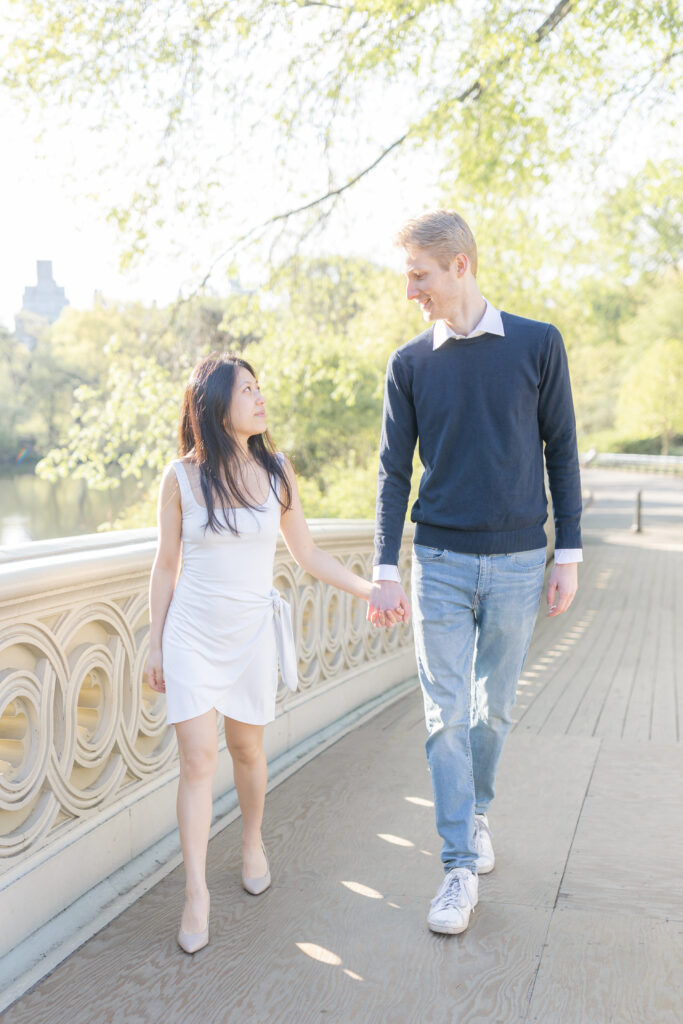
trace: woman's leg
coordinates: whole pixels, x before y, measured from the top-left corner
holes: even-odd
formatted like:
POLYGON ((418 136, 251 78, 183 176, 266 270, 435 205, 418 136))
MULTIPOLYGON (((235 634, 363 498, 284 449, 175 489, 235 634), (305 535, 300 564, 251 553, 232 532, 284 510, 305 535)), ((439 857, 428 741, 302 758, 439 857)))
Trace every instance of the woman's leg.
POLYGON ((243 831, 242 846, 243 874, 248 878, 260 878, 266 873, 267 865, 262 849, 261 831, 267 779, 267 767, 263 744, 264 727, 241 722, 225 717, 225 732, 227 745, 232 758, 235 784, 242 816, 242 827, 243 831))
POLYGON ((177 814, 186 878, 185 904, 181 926, 185 932, 196 933, 204 930, 208 913, 209 897, 205 875, 207 850, 212 813, 212 784, 217 765, 216 711, 212 709, 203 715, 175 724, 180 758, 180 774, 177 799, 177 814))

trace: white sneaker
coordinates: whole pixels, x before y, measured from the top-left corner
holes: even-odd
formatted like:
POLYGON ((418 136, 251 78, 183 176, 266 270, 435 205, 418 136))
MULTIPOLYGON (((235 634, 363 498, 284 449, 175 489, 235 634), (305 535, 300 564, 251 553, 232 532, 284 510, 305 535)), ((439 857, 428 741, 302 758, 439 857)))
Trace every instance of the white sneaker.
POLYGON ((448 934, 459 934, 467 928, 471 914, 478 901, 478 876, 466 868, 454 868, 448 872, 431 903, 427 921, 430 929, 434 932, 448 934))
POLYGON ((491 872, 495 865, 495 857, 492 844, 492 833, 488 823, 486 814, 475 815, 474 844, 477 855, 476 866, 477 874, 485 874, 491 872))

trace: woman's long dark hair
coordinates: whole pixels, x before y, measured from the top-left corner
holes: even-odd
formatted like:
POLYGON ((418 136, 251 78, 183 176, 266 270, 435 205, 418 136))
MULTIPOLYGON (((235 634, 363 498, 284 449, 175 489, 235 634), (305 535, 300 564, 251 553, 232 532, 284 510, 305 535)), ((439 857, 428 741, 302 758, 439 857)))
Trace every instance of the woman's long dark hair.
MULTIPOLYGON (((230 406, 238 370, 244 368, 255 377, 252 367, 242 358, 226 354, 206 357, 195 366, 185 390, 181 411, 179 448, 181 456, 190 455, 199 469, 201 487, 208 514, 207 527, 217 533, 226 526, 234 534, 238 533, 235 514, 227 511, 239 507, 255 510, 259 507, 245 489, 240 464, 238 444, 230 429, 230 406), (217 514, 216 507, 224 512, 220 520, 217 514)), ((248 449, 254 459, 266 470, 271 487, 283 510, 291 508, 291 488, 281 461, 275 455, 276 450, 269 432, 249 436, 248 449)))

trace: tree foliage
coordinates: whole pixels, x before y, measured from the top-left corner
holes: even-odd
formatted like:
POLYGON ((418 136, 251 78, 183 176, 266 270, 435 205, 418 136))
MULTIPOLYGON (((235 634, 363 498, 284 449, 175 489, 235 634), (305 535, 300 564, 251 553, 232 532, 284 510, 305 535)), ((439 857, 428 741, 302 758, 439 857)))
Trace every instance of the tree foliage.
POLYGON ((276 275, 264 293, 238 294, 209 306, 198 300, 175 311, 134 306, 97 309, 97 333, 87 314, 75 314, 51 328, 53 336, 70 336, 80 317, 81 334, 73 346, 83 366, 90 366, 92 379, 74 387, 69 417, 59 441, 38 465, 39 474, 49 479, 83 479, 91 489, 115 489, 128 478, 138 480, 137 506, 119 522, 134 526, 152 522, 155 490, 162 467, 176 454, 178 414, 185 380, 197 359, 212 351, 229 349, 243 354, 253 365, 266 396, 269 422, 278 446, 291 457, 314 502, 310 514, 332 508, 335 500, 356 513, 367 507, 367 493, 358 494, 354 503, 349 489, 339 485, 349 477, 366 479, 369 464, 374 465, 381 410, 383 371, 390 351, 421 327, 413 311, 407 308, 396 275, 370 264, 338 258, 306 262, 276 275), (337 498, 326 496, 331 486, 337 498))
MULTIPOLYGON (((175 454, 179 404, 185 379, 196 360, 210 351, 231 350, 246 355, 261 380, 275 442, 294 460, 309 515, 372 515, 384 369, 390 352, 424 327, 417 309, 406 302, 400 275, 366 261, 330 256, 307 260, 300 256, 273 274, 266 287, 254 292, 235 292, 223 299, 201 298, 165 310, 141 305, 99 305, 87 312, 67 309, 30 354, 8 336, 0 337, 0 356, 7 368, 2 379, 8 396, 3 422, 17 445, 32 425, 35 441, 47 453, 39 472, 51 478, 80 478, 96 489, 116 489, 123 479, 137 480, 139 505, 122 522, 131 526, 153 521, 153 494, 161 467, 175 454)), ((679 430, 679 356, 683 310, 680 284, 682 195, 673 167, 661 167, 650 177, 649 193, 638 178, 615 190, 590 223, 594 236, 589 245, 546 246, 539 224, 499 205, 477 232, 482 257, 480 281, 484 294, 500 307, 558 324, 569 352, 580 441, 586 447, 600 435, 612 443, 660 436, 666 448, 679 430), (632 245, 628 260, 610 259, 617 208, 620 230, 632 245)))
POLYGON ((683 434, 683 335, 680 328, 683 318, 683 291, 680 272, 672 270, 643 288, 641 302, 635 316, 623 326, 627 349, 624 373, 620 381, 616 409, 616 425, 623 434, 632 438, 653 437, 660 439, 661 454, 668 454, 673 438, 678 434, 683 434))
POLYGON ((120 480, 129 476, 144 482, 159 472, 175 449, 179 405, 184 377, 199 357, 209 351, 244 345, 252 336, 238 338, 221 328, 226 302, 203 299, 168 310, 136 304, 98 305, 90 311, 66 310, 52 328, 46 331, 32 358, 42 383, 43 402, 61 405, 60 434, 45 447, 50 449, 37 471, 50 480, 66 477, 85 479, 90 487, 101 489, 118 487, 120 480))
POLYGON ((683 434, 683 403, 680 398, 683 393, 683 340, 671 338, 655 342, 645 350, 625 374, 620 387, 617 411, 617 426, 635 436, 661 437, 661 455, 668 455, 672 439, 677 434, 683 434))
POLYGON ((5 329, 0 326, 0 463, 10 461, 18 456, 22 443, 22 430, 26 415, 27 383, 30 357, 28 351, 5 329))
POLYGON ((107 0, 11 0, 14 23, 0 47, 0 83, 33 108, 37 102, 105 133, 111 124, 128 132, 128 144, 116 147, 115 170, 126 167, 126 189, 118 188, 110 213, 126 233, 130 256, 144 249, 150 227, 171 215, 180 237, 199 218, 230 213, 231 243, 265 225, 278 225, 293 212, 324 214, 353 184, 387 158, 433 145, 446 182, 474 189, 481 203, 503 196, 513 201, 534 196, 566 166, 582 161, 599 165, 620 127, 635 115, 665 121, 673 117, 672 96, 680 75, 682 15, 677 0, 549 0, 537 6, 508 0, 241 0, 238 6, 227 0, 107 0), (256 210, 245 200, 244 169, 262 170, 268 163, 272 192, 262 197, 256 210), (242 190, 230 188, 240 174, 242 190))
POLYGON ((261 316, 263 339, 245 349, 245 356, 253 362, 267 397, 270 418, 277 427, 277 440, 303 476, 315 479, 321 492, 325 491, 330 466, 338 462, 346 467, 363 466, 376 450, 385 364, 392 350, 421 328, 419 318, 406 305, 397 275, 365 262, 338 258, 299 262, 275 276, 268 291, 272 312, 261 316))
MULTIPOLYGON (((328 258, 289 265, 263 291, 166 309, 147 308, 140 305, 101 307, 83 314, 69 309, 40 341, 50 360, 39 370, 40 348, 30 354, 6 335, 0 337, 0 360, 11 366, 0 379, 0 424, 9 435, 12 453, 25 441, 27 423, 47 444, 50 409, 60 410, 50 423, 57 434, 38 469, 48 479, 81 479, 91 490, 120 490, 124 480, 131 503, 116 525, 152 525, 157 484, 161 469, 176 454, 178 413, 184 383, 195 360, 210 351, 230 349, 242 353, 253 365, 266 396, 269 424, 278 447, 294 460, 307 515, 369 516, 373 514, 384 367, 390 352, 424 327, 416 309, 407 304, 399 275, 356 259, 328 258)), ((560 281, 537 287, 523 312, 558 323, 569 349, 580 442, 586 448, 600 432, 612 440, 660 437, 665 448, 680 431, 681 353, 680 326, 683 316, 679 271, 671 267, 627 283, 590 277, 562 293, 560 281)))

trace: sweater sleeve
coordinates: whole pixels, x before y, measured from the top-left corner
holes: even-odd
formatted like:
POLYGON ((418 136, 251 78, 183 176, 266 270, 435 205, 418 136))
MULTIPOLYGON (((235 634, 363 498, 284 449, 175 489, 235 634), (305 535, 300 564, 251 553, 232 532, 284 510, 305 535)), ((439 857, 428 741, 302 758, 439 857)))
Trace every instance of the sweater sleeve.
POLYGON ((380 443, 375 538, 374 565, 397 565, 410 490, 413 455, 417 439, 417 422, 410 388, 399 352, 394 352, 390 358, 387 369, 380 443))
POLYGON ((539 429, 545 448, 545 459, 553 505, 556 536, 555 542, 556 548, 581 548, 580 522, 582 507, 581 486, 574 413, 566 351, 559 330, 549 325, 542 362, 539 390, 539 429))

